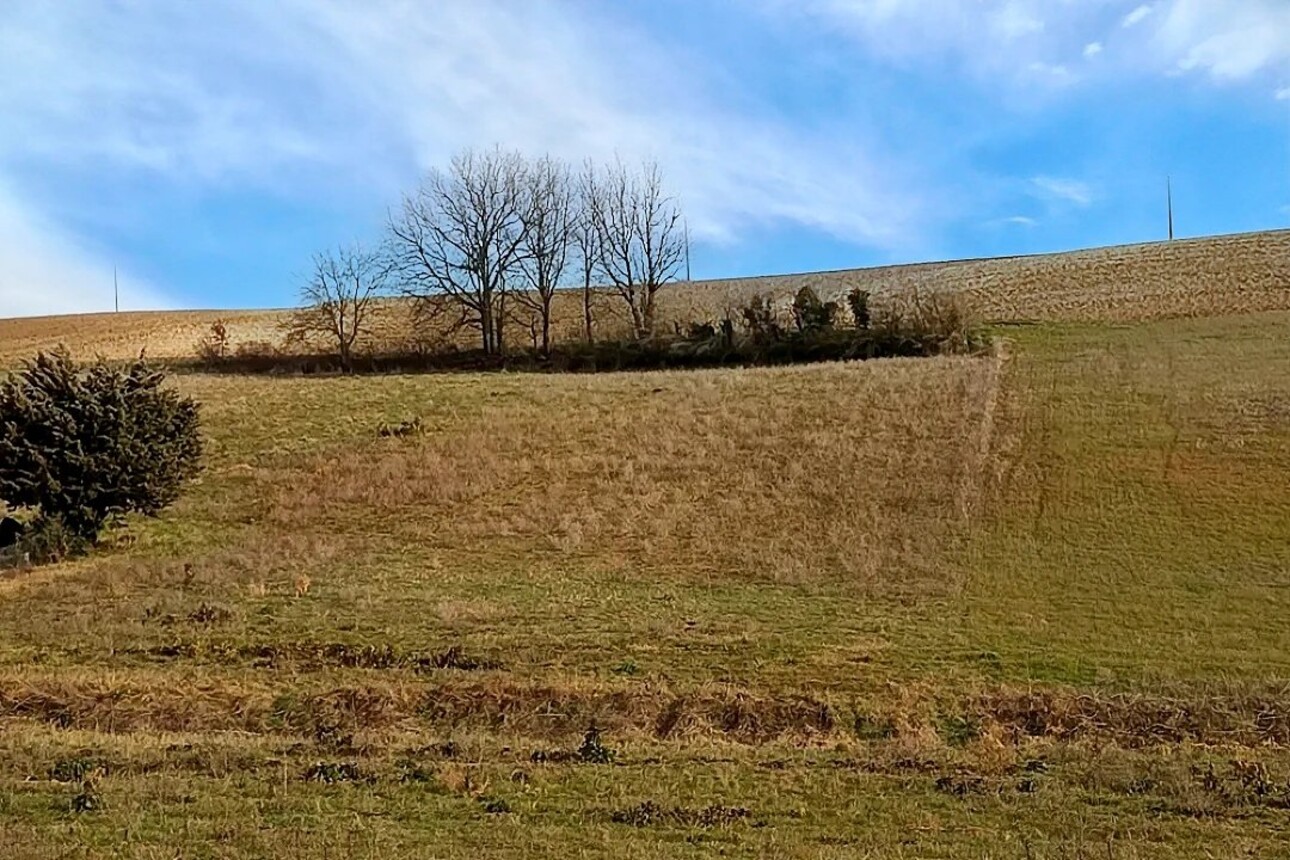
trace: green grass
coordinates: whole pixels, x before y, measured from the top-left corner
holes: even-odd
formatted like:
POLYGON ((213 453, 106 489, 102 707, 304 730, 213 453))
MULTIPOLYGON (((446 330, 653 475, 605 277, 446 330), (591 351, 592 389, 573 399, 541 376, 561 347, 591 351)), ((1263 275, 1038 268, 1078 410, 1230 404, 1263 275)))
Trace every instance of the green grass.
POLYGON ((1290 326, 1284 315, 1162 323, 1141 327, 1077 327, 1034 330, 1020 335, 1013 387, 1024 428, 1009 489, 982 539, 973 543, 968 630, 978 645, 998 652, 1009 676, 1070 681, 1290 677, 1290 629, 1283 623, 1290 606, 1290 448, 1290 326))
POLYGON ((204 401, 210 470, 173 512, 129 528, 136 540, 70 565, 7 575, 0 590, 0 856, 427 856, 1164 857, 1290 854, 1283 818, 1290 803, 1290 484, 1290 316, 1267 314, 1214 320, 1016 328, 996 389, 989 359, 943 359, 773 370, 574 377, 487 375, 306 379, 183 377, 177 383, 204 401), (606 765, 568 760, 593 722, 616 754, 606 765), (374 428, 419 415, 427 432, 409 440, 379 440, 374 428), (330 784, 305 778, 316 765, 355 764, 361 779, 330 784), (479 667, 435 668, 446 653, 479 667), (57 781, 81 768, 91 782, 57 781))

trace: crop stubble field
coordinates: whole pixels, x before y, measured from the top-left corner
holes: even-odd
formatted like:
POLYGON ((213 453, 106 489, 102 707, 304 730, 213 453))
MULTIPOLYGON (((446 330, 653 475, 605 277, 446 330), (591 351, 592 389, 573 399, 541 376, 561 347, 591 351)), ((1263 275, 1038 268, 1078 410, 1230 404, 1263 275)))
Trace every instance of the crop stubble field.
POLYGON ((163 519, 133 523, 128 538, 92 558, 0 579, 0 842, 6 856, 498 856, 1077 857, 1281 856, 1290 853, 1290 486, 1290 313, 1197 298, 1209 315, 1154 314, 1126 288, 1104 323, 1061 319, 996 328, 1002 346, 993 355, 783 368, 586 376, 479 374, 277 378, 182 374, 176 384, 203 401, 210 465, 200 484, 163 519), (380 439, 376 427, 420 416, 423 434, 380 439))

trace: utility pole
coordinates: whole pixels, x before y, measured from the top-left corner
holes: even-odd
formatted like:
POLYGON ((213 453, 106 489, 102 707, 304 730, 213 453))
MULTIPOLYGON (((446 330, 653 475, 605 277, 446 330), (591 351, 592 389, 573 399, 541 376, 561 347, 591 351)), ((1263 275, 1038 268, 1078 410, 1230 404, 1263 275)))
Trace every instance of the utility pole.
POLYGON ((686 278, 687 283, 691 281, 690 252, 690 238, 688 228, 688 219, 683 219, 683 223, 685 246, 685 256, 686 278))
POLYGON ((114 278, 114 309, 118 314, 120 310, 119 303, 119 288, 116 265, 113 272, 114 278))
POLYGON ((1167 198, 1168 220, 1168 237, 1171 242, 1174 238, 1174 225, 1172 203, 1172 197, 1171 176, 1167 176, 1167 198))

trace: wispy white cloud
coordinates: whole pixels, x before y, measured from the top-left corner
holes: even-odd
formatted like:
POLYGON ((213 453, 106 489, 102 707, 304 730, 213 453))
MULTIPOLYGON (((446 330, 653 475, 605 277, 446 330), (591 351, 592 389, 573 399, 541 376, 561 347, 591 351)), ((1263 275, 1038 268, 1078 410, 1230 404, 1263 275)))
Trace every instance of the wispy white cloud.
POLYGON ((453 149, 486 141, 572 158, 658 158, 675 188, 681 189, 695 236, 714 241, 731 241, 750 223, 788 221, 821 229, 848 240, 879 246, 899 244, 916 226, 921 188, 892 180, 901 170, 897 160, 860 141, 841 143, 795 123, 738 111, 711 88, 717 75, 626 24, 540 4, 519 8, 507 3, 477 2, 443 7, 434 17, 423 16, 416 8, 387 3, 380 14, 344 3, 300 4, 299 15, 310 18, 330 57, 344 56, 344 77, 360 81, 362 103, 375 107, 409 142, 423 167, 443 162, 453 149))
MULTIPOLYGON (((25 316, 111 310, 114 304, 112 263, 37 213, 34 208, 0 183, 0 317, 25 316)), ((159 309, 173 306, 173 302, 161 292, 127 272, 118 272, 122 309, 159 309)))
POLYGON ((1098 6, 1110 0, 1090 0, 1084 3, 1053 3, 1046 0, 762 0, 763 7, 782 17, 814 21, 835 32, 844 33, 862 43, 868 56, 907 66, 942 63, 946 58, 962 67, 983 82, 996 86, 1002 81, 1024 87, 1065 81, 1065 76, 1034 76, 1035 70, 1064 68, 1069 34, 1086 30, 1098 6))
POLYGON ((1033 193, 1037 196, 1048 200, 1068 203, 1083 207, 1089 206, 1095 199, 1094 190, 1086 183, 1075 179, 1045 176, 1036 176, 1029 181, 1033 193))
POLYGON ((1035 10, 1027 8, 1026 4, 1019 2, 1007 2, 993 16, 991 22, 994 28, 1004 39, 1015 40, 1033 34, 1041 32, 1045 29, 1045 22, 1036 14, 1035 10))
POLYGON ((948 57, 988 87, 1006 84, 1034 87, 1080 83, 1105 86, 1130 76, 1203 72, 1221 81, 1241 81, 1262 73, 1290 69, 1290 3, 1285 0, 1164 0, 1136 4, 1126 0, 870 0, 762 0, 781 14, 808 16, 862 41, 868 54, 901 64, 933 67, 948 57), (1097 73, 1072 71, 1071 60, 1081 55, 1086 58, 1101 56, 1097 73), (1037 69, 1064 69, 1070 74, 1036 75, 1037 69))
POLYGON ((1290 100, 1290 86, 1276 90, 1274 97, 1276 99, 1282 101, 1290 100))
POLYGON ((1208 0, 1173 0, 1160 9, 1151 45, 1169 66, 1185 72, 1194 71, 1204 72, 1219 81, 1234 82, 1249 79, 1260 74, 1290 69, 1290 4, 1279 0, 1224 0, 1221 4, 1208 0))
POLYGON ((1063 84, 1073 82, 1076 77, 1067 66, 1060 64, 1051 64, 1037 61, 1030 64, 1028 70, 1036 76, 1047 79, 1054 83, 1063 84))
POLYGON ((1143 4, 1135 8, 1124 17, 1121 22, 1121 26, 1126 29, 1138 25, 1150 16, 1154 10, 1152 6, 1147 4, 1143 4))
POLYGON ((265 36, 250 19, 241 22, 241 38, 219 39, 224 23, 208 10, 178 5, 149 8, 68 3, 10 8, 0 35, 0 113, 6 117, 6 134, 0 136, 0 159, 40 158, 66 164, 102 164, 164 173, 201 182, 236 172, 271 176, 276 164, 318 156, 320 143, 291 121, 308 109, 305 105, 286 103, 269 98, 270 89, 248 78, 252 73, 266 80, 271 70, 249 48, 265 36))
MULTIPOLYGON (((308 193, 301 177, 379 188, 392 198, 422 171, 463 147, 501 145, 570 158, 657 158, 683 202, 696 240, 735 242, 752 227, 791 223, 870 247, 889 249, 907 244, 924 227, 924 184, 896 149, 856 134, 840 141, 832 129, 811 128, 731 96, 731 82, 699 55, 680 53, 622 17, 614 7, 476 0, 438 4, 431 15, 422 5, 386 0, 355 4, 341 0, 285 0, 272 4, 238 0, 216 6, 105 4, 69 1, 10 10, 0 36, 0 109, 0 183, 36 162, 118 174, 125 171, 204 189, 258 185, 286 195, 308 193)), ((31 225, 46 219, 18 211, 15 197, 8 217, 31 225)), ((64 232, 52 247, 64 247, 74 238, 64 232)), ((1010 25, 1019 31, 1031 26, 1019 17, 1010 25)), ((55 269, 29 264, 27 274, 55 269)), ((21 254, 22 244, 9 242, 10 254, 21 254)))
POLYGON ((1003 223, 1011 225, 1019 226, 1028 228, 1032 228, 1038 225, 1038 221, 1030 217, 1017 215, 1003 219, 1003 223))

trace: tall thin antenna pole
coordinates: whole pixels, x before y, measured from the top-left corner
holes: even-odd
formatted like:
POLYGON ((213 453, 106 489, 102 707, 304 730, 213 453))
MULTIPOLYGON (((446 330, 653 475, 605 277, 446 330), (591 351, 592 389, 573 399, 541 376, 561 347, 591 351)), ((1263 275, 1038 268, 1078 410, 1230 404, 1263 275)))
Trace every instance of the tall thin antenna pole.
POLYGON ((1168 217, 1168 236, 1171 242, 1174 238, 1174 225, 1172 203, 1172 197, 1171 176, 1167 176, 1167 195, 1168 217))
POLYGON ((114 269, 113 273, 114 277, 114 309, 118 314, 120 310, 119 303, 119 286, 116 266, 114 264, 114 269))
POLYGON ((691 282, 690 252, 690 238, 688 228, 688 219, 683 219, 685 248, 686 281, 691 282))

